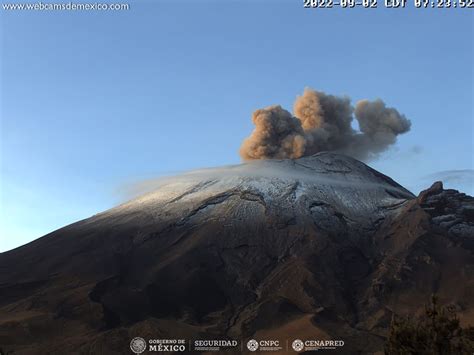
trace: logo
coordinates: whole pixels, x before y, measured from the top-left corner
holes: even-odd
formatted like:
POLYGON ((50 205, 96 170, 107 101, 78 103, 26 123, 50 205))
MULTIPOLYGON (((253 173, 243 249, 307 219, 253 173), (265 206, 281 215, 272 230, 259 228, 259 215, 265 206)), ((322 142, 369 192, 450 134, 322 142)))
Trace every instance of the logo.
POLYGON ((259 345, 257 341, 253 339, 252 339, 247 342, 247 348, 251 351, 256 351, 258 349, 259 345))
POLYGON ((139 354, 143 353, 146 349, 146 342, 143 338, 139 337, 136 337, 132 339, 130 343, 130 348, 134 354, 139 354))
POLYGON ((337 350, 338 347, 344 347, 344 340, 303 340, 297 339, 292 342, 292 348, 297 352, 304 350, 305 352, 323 350, 337 350))
POLYGON ((298 352, 303 350, 304 348, 304 344, 302 340, 298 339, 297 339, 292 342, 292 348, 296 351, 298 352))
POLYGON ((206 352, 214 351, 219 352, 238 347, 240 348, 239 341, 230 339, 216 339, 212 340, 202 339, 197 339, 199 340, 194 340, 192 344, 193 348, 190 348, 195 351, 206 352))
POLYGON ((149 339, 149 352, 184 352, 186 349, 186 339, 149 339))

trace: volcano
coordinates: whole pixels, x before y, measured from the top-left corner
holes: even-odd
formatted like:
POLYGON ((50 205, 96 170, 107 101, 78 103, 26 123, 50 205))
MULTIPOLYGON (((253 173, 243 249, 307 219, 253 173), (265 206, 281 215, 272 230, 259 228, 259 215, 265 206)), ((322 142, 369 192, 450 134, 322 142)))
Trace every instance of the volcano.
MULTIPOLYGON (((337 350, 338 354, 373 354, 382 351, 392 315, 418 314, 432 293, 436 293, 442 303, 452 305, 458 310, 462 324, 474 324, 474 198, 454 190, 445 190, 439 181, 417 197, 388 177, 352 158, 334 153, 319 154, 294 160, 262 160, 225 168, 208 169, 160 180, 154 190, 122 205, 60 229, 19 248, 0 254, 0 346, 3 352, 15 354, 61 353, 130 354, 130 340, 135 337, 150 339, 236 339, 244 344, 250 339, 279 339, 286 353, 285 342, 295 339, 331 339, 344 341, 344 346, 337 350)), ((244 346, 228 352, 251 352, 244 346)))

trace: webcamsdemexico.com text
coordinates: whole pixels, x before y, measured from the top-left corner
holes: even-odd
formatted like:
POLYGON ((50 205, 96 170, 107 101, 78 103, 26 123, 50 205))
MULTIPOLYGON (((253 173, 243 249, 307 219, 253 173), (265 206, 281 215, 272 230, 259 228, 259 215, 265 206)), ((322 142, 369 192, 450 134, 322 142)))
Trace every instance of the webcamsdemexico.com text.
POLYGON ((98 11, 109 10, 113 11, 128 10, 130 9, 130 5, 126 3, 76 3, 72 2, 62 3, 49 3, 37 2, 35 3, 8 3, 2 4, 2 9, 9 11, 20 11, 24 10, 31 11, 98 11))

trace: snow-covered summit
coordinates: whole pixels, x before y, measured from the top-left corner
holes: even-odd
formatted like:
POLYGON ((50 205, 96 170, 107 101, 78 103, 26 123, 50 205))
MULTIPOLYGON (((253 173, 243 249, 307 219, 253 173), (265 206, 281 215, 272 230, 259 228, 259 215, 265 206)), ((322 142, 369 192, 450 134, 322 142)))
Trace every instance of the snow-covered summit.
POLYGON ((206 218, 215 213, 214 208, 205 208, 221 204, 230 204, 242 214, 251 213, 255 203, 262 205, 266 210, 281 211, 276 214, 287 214, 289 209, 296 213, 308 214, 317 206, 328 206, 350 218, 358 219, 370 215, 377 215, 381 208, 399 204, 414 197, 410 192, 389 178, 355 159, 336 153, 323 152, 315 155, 294 160, 257 160, 238 165, 192 171, 178 176, 158 179, 146 183, 146 189, 151 190, 141 196, 99 215, 100 218, 131 214, 162 221, 178 220, 191 213, 198 214, 206 218))

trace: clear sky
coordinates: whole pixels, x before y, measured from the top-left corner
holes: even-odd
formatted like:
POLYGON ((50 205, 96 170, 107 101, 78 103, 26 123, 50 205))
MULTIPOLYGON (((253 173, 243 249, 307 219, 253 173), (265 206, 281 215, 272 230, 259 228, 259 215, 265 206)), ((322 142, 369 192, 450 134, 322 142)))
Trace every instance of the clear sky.
POLYGON ((440 176, 451 186, 473 194, 473 9, 467 9, 382 9, 303 9, 303 1, 147 1, 131 0, 129 11, 50 12, 46 11, 0 11, 1 31, 1 157, 0 252, 14 248, 63 226, 111 207, 124 199, 124 186, 139 180, 197 168, 240 163, 238 150, 242 140, 252 132, 251 113, 258 108, 278 103, 291 111, 294 99, 307 86, 333 94, 347 94, 355 100, 380 97, 412 120, 412 130, 400 138, 396 147, 369 165, 387 174, 416 193, 440 176))

